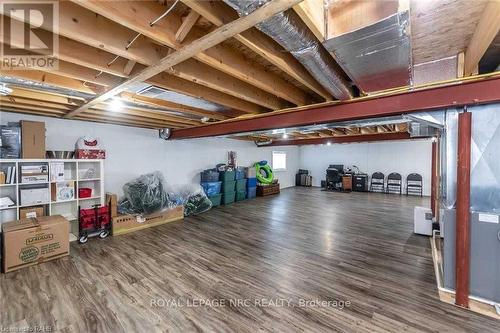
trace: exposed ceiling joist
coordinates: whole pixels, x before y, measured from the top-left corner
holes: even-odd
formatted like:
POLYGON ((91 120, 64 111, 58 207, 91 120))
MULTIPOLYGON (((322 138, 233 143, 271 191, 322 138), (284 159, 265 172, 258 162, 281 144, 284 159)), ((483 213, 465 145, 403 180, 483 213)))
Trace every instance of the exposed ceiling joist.
MULTIPOLYGON (((274 65, 293 78, 327 100, 332 100, 331 96, 291 54, 284 52, 278 44, 266 35, 254 28, 253 28, 234 36, 238 41, 256 53, 265 58, 274 65)), ((203 16, 213 24, 219 27, 230 21, 238 19, 238 15, 229 7, 221 1, 181 0, 188 6, 203 16)))
POLYGON ((37 91, 38 90, 16 87, 11 87, 12 91, 9 96, 15 97, 26 98, 37 100, 45 101, 58 104, 76 106, 81 105, 84 100, 83 98, 77 97, 68 96, 54 93, 37 91))
POLYGON ((329 144, 354 143, 369 142, 383 141, 400 140, 407 140, 411 139, 409 133, 384 133, 382 134, 351 135, 349 136, 336 137, 322 138, 311 138, 307 139, 287 140, 274 140, 271 144, 262 146, 262 147, 271 146, 296 145, 306 145, 329 144))
POLYGON ((180 104, 168 101, 161 99, 144 96, 127 92, 122 92, 120 95, 121 98, 134 103, 147 105, 155 107, 159 107, 182 113, 193 115, 201 117, 207 117, 215 119, 220 120, 228 119, 228 117, 218 112, 208 111, 192 107, 188 107, 180 104))
POLYGON ((325 22, 325 5, 324 0, 305 0, 298 4, 293 7, 294 10, 308 27, 311 31, 322 44, 325 40, 326 27, 325 22))
POLYGON ((95 98, 84 105, 69 113, 64 117, 71 117, 118 94, 134 83, 144 81, 189 58, 239 33, 272 16, 300 2, 300 0, 275 0, 266 4, 249 15, 238 19, 219 28, 202 37, 194 42, 184 46, 179 50, 163 58, 157 63, 146 68, 128 79, 124 82, 105 93, 95 98))
POLYGON ((237 110, 253 114, 262 113, 269 110, 259 105, 258 105, 221 92, 211 88, 201 85, 165 73, 161 73, 147 80, 145 82, 154 85, 190 96, 203 99, 209 101, 237 110))
MULTIPOLYGON (((60 1, 59 30, 60 35, 73 39, 89 46, 106 51, 106 64, 114 59, 107 54, 117 55, 123 58, 137 62, 134 70, 139 70, 156 63, 167 54, 167 49, 142 36, 137 38, 135 42, 128 49, 124 48, 138 33, 81 7, 69 1, 60 1)), ((226 99, 225 92, 219 97, 216 92, 219 88, 219 83, 227 92, 227 86, 238 82, 237 78, 225 78, 229 81, 218 82, 216 78, 205 77, 204 84, 210 84, 210 88, 215 90, 203 95, 215 98, 213 102, 221 104, 226 99)), ((196 84, 184 84, 175 78, 168 78, 184 88, 189 87, 188 91, 179 91, 192 96, 198 94, 198 90, 205 91, 204 87, 200 87, 193 72, 184 73, 179 69, 171 74, 184 74, 184 79, 187 78, 196 84)), ((243 111, 251 113, 261 112, 258 107, 246 103, 242 103, 243 111)), ((183 69, 189 69, 195 60, 190 59, 181 64, 183 69)), ((240 97, 245 91, 234 89, 232 94, 240 97)), ((226 106, 236 109, 235 105, 239 103, 233 102, 226 106)), ((79 54, 75 53, 72 58, 78 58, 79 54)))
POLYGON ((2 70, 0 75, 19 78, 40 83, 44 83, 52 86, 66 89, 89 94, 94 95, 96 94, 97 88, 92 85, 86 85, 81 81, 58 75, 47 72, 40 71, 36 70, 2 70))
POLYGON ((486 6, 483 12, 465 53, 464 75, 468 76, 472 74, 478 66, 479 62, 494 39, 500 30, 500 1, 489 1, 486 6))
MULTIPOLYGON (((176 41, 175 35, 182 27, 181 18, 174 13, 170 13, 165 19, 152 26, 148 24, 165 10, 163 6, 150 1, 130 1, 126 2, 106 1, 86 1, 77 3, 84 7, 142 34, 153 40, 176 50, 180 49, 184 45, 176 41)), ((306 105, 307 97, 304 92, 272 73, 268 73, 257 65, 250 62, 232 49, 219 45, 216 50, 207 49, 193 57, 204 63, 202 67, 203 71, 213 71, 218 70, 274 95, 279 96, 297 105, 306 105), (212 67, 208 69, 205 65, 212 67)), ((180 68, 182 64, 173 69, 180 73, 195 65, 195 61, 180 68)), ((227 77, 222 80, 214 80, 211 82, 230 82, 231 78, 227 77)), ((242 84, 233 79, 233 85, 242 84)), ((247 85, 247 91, 256 89, 247 85)), ((188 38, 186 42, 192 42, 194 38, 188 38)), ((201 37, 198 32, 196 38, 201 37)), ((274 106, 269 108, 276 109, 274 106)))
POLYGON ((175 40, 180 43, 182 43, 184 39, 191 30, 196 23, 200 16, 201 15, 196 12, 197 11, 191 10, 187 16, 186 16, 181 25, 175 34, 175 40))

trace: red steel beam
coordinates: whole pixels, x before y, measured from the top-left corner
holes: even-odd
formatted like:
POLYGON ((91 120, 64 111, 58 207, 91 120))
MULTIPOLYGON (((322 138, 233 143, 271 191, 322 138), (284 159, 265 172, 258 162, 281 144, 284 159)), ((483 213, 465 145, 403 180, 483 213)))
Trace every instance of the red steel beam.
POLYGON ((468 308, 469 304, 469 288, 470 266, 470 176, 471 154, 471 126, 472 114, 467 112, 459 114, 458 125, 458 147, 457 170, 457 191, 456 214, 456 265, 455 269, 456 275, 456 294, 455 303, 456 305, 468 308))
POLYGON ((436 197, 437 191, 436 193, 437 187, 437 147, 438 143, 435 141, 432 142, 431 171, 431 210, 434 217, 436 216, 436 197))
POLYGON ((409 133, 403 132, 398 132, 396 133, 385 133, 377 134, 357 135, 341 136, 337 137, 321 138, 300 139, 284 140, 273 140, 272 144, 260 146, 263 147, 273 146, 296 145, 303 145, 326 144, 330 143, 333 144, 347 143, 368 142, 378 141, 397 140, 407 140, 411 139, 409 133))
POLYGON ((374 97, 360 98, 353 100, 325 106, 316 106, 271 112, 246 118, 237 118, 195 127, 173 130, 171 139, 182 139, 225 135, 262 130, 319 124, 338 121, 342 121, 398 115, 425 110, 430 110, 469 105, 490 103, 500 101, 500 75, 472 81, 457 82, 451 85, 436 87, 389 95, 374 97))

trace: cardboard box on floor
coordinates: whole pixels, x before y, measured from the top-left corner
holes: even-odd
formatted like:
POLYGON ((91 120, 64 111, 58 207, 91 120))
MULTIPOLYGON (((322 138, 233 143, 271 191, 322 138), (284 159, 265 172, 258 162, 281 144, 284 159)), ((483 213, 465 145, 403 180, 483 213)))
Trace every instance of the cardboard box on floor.
POLYGON ((43 159, 46 157, 45 142, 45 123, 43 122, 28 121, 22 120, 21 123, 21 157, 24 158, 39 159, 43 159))
POLYGON ((107 192, 105 198, 106 205, 109 205, 111 210, 111 217, 113 218, 117 216, 118 216, 117 209, 117 201, 118 203, 117 195, 112 193, 107 192))
POLYGON ((178 206, 171 209, 161 212, 148 215, 143 218, 131 215, 123 215, 112 218, 112 235, 114 236, 128 233, 156 226, 163 224, 180 220, 184 218, 184 206, 178 206))
POLYGON ((69 255, 69 222, 61 215, 40 217, 9 222, 2 224, 3 250, 3 271, 8 272, 16 270, 69 255))
POLYGON ((24 207, 19 209, 19 215, 20 219, 31 218, 36 218, 40 217, 45 216, 44 210, 45 211, 43 206, 33 206, 31 207, 24 207))

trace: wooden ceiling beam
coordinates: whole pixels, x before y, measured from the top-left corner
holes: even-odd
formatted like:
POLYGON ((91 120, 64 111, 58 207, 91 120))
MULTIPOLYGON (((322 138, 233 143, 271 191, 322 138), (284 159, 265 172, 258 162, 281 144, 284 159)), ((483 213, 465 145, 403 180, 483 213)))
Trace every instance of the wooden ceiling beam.
MULTIPOLYGON (((312 91, 327 100, 332 100, 332 97, 292 55, 287 52, 283 52, 283 48, 270 38, 263 33, 254 28, 252 28, 233 37, 253 51, 264 58, 312 91)), ((182 2, 200 14, 216 26, 219 27, 238 18, 237 13, 221 1, 182 0, 182 2)))
POLYGON ((192 97, 199 98, 246 113, 255 114, 267 112, 268 109, 256 104, 248 102, 205 86, 196 84, 194 82, 182 79, 166 73, 161 73, 145 81, 146 83, 160 87, 169 90, 175 91, 192 97))
MULTIPOLYGON (((61 1, 59 4, 60 9, 59 22, 59 34, 65 37, 70 38, 84 44, 119 56, 123 58, 137 62, 137 64, 134 69, 139 68, 144 69, 144 65, 148 66, 156 63, 167 54, 167 48, 154 43, 149 39, 142 36, 136 39, 129 49, 124 48, 138 33, 129 29, 106 18, 96 14, 69 1, 61 1)), ((206 100, 221 104, 227 99, 225 94, 218 95, 216 91, 208 90, 196 83, 191 85, 183 84, 174 78, 168 79, 175 81, 173 85, 182 86, 185 90, 180 92, 193 96, 199 94, 204 95, 206 100)), ((260 108, 247 102, 243 103, 238 103, 230 99, 231 103, 225 106, 236 109, 235 105, 239 104, 246 108, 241 110, 250 113, 255 113, 262 112, 260 108)), ((208 79, 212 87, 217 87, 217 81, 208 79)), ((244 94, 242 90, 234 94, 244 94)), ((106 55, 106 62, 111 60, 106 55)), ((159 24, 169 20, 161 20, 159 24)), ((78 53, 73 55, 78 58, 78 53)))
POLYGON ((184 105, 168 101, 161 99, 144 96, 127 92, 122 92, 120 95, 122 99, 132 102, 136 104, 142 104, 160 108, 164 108, 170 110, 178 112, 197 116, 202 117, 208 117, 213 119, 222 120, 230 118, 218 112, 208 111, 192 107, 188 107, 184 105))
POLYGON ((24 98, 35 100, 44 101, 57 104, 79 106, 77 105, 81 105, 84 100, 83 98, 69 96, 43 91, 33 89, 23 88, 15 86, 9 86, 12 88, 12 92, 8 96, 24 98))
POLYGON ((67 105, 59 104, 43 101, 26 98, 11 96, 13 95, 3 96, 0 95, 0 105, 2 106, 6 103, 14 103, 17 105, 29 106, 40 107, 44 107, 68 112, 74 108, 67 105))
POLYGON ((104 108, 98 107, 90 109, 81 114, 92 115, 100 115, 109 119, 127 119, 138 122, 147 123, 161 127, 181 128, 190 127, 187 125, 181 124, 160 118, 150 114, 139 112, 135 110, 130 109, 126 108, 117 112, 109 112, 104 108))
POLYGON ((325 40, 326 29, 325 20, 325 5, 324 0, 305 0, 298 4, 293 7, 294 10, 299 16, 306 25, 322 44, 325 40))
POLYGON ((125 114, 117 113, 110 114, 109 112, 101 111, 90 109, 91 110, 86 110, 86 112, 78 115, 78 118, 83 120, 92 121, 97 120, 95 119, 106 120, 113 123, 118 122, 123 124, 136 125, 141 125, 150 126, 151 128, 155 128, 174 127, 167 123, 151 121, 146 120, 140 117, 129 116, 125 114))
POLYGON ((41 116, 54 117, 59 117, 64 114, 59 111, 47 109, 48 110, 36 110, 27 106, 18 106, 16 107, 12 106, 2 105, 2 111, 7 112, 20 113, 25 114, 29 114, 41 116))
POLYGON ((488 1, 477 26, 466 50, 465 55, 464 76, 471 76, 478 66, 479 62, 490 45, 500 30, 500 1, 496 0, 497 1, 488 1))
POLYGON ((173 124, 177 124, 181 127, 192 126, 200 125, 202 123, 198 120, 194 120, 173 115, 167 113, 162 111, 149 109, 132 105, 127 105, 122 108, 118 111, 112 111, 109 103, 105 102, 104 103, 94 106, 93 109, 112 112, 125 113, 131 115, 142 116, 146 118, 151 118, 164 121, 167 121, 173 124))
POLYGON ((94 95, 96 94, 97 87, 89 86, 84 85, 82 81, 65 77, 47 72, 40 71, 36 70, 17 70, 2 70, 1 75, 12 77, 19 78, 40 83, 44 83, 52 86, 94 95))
MULTIPOLYGON (((118 58, 111 64, 115 57, 115 54, 106 51, 95 47, 91 47, 87 45, 63 36, 58 36, 59 42, 59 49, 57 54, 57 58, 64 61, 85 67, 90 68, 117 76, 122 77, 127 77, 128 75, 124 70, 127 60, 123 58, 118 58)), ((24 48, 24 39, 16 34, 11 35, 7 39, 2 29, 0 32, 0 40, 9 41, 10 46, 15 46, 19 48, 24 48)), ((52 32, 39 29, 37 31, 37 36, 45 40, 48 36, 52 37, 52 32)), ((0 15, 0 20, 4 20, 5 24, 9 24, 11 19, 8 16, 0 15)), ((34 41, 34 46, 37 46, 36 41, 34 41)))
POLYGON ((181 44, 187 35, 191 30, 196 23, 200 16, 201 15, 196 12, 197 11, 191 10, 185 18, 182 23, 178 30, 176 31, 175 36, 175 40, 181 44))
MULTIPOLYGON (((255 104, 263 106, 272 110, 277 110, 286 108, 292 105, 283 100, 252 85, 240 80, 236 80, 231 76, 206 65, 196 60, 192 59, 172 67, 172 70, 165 70, 169 73, 182 78, 220 91, 224 93, 255 104)), ((251 71, 250 67, 247 71, 251 71)))
MULTIPOLYGON (((178 50, 188 43, 190 44, 201 36, 199 31, 192 37, 194 30, 182 45, 176 39, 176 34, 182 27, 181 18, 173 12, 169 13, 167 17, 152 26, 149 23, 159 16, 165 11, 165 7, 152 1, 133 1, 123 2, 90 0, 92 1, 77 1, 78 4, 111 20, 123 25, 173 49, 178 50)), ((194 58, 215 69, 223 72, 258 88, 298 105, 306 105, 308 98, 306 93, 272 73, 267 72, 262 67, 247 60, 236 51, 220 44, 215 50, 208 49, 194 56, 194 58)), ((216 80, 212 82, 231 82, 231 78, 225 78, 225 81, 216 80)))
POLYGON ((184 46, 179 50, 163 58, 158 62, 153 65, 134 75, 119 85, 93 99, 82 106, 68 113, 65 117, 71 117, 120 93, 136 82, 142 82, 164 71, 169 68, 178 64, 207 49, 222 42, 227 39, 282 11, 284 11, 302 0, 273 0, 275 1, 269 2, 250 14, 218 28, 192 43, 184 46))

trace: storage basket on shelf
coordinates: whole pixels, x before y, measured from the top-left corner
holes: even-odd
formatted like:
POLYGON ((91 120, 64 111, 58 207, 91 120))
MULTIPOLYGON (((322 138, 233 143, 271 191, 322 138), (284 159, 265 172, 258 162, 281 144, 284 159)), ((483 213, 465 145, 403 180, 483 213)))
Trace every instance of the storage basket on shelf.
POLYGON ((236 187, 236 181, 234 180, 232 181, 228 181, 222 182, 222 191, 223 193, 228 192, 234 192, 236 187))
POLYGON ((235 200, 235 198, 236 192, 234 191, 230 192, 226 192, 222 194, 222 196, 221 203, 225 205, 233 203, 235 200))
POLYGON ((241 201, 246 199, 246 191, 236 191, 235 200, 236 201, 241 201))
POLYGON ((219 172, 215 169, 208 169, 201 172, 201 182, 214 182, 219 181, 219 172))
POLYGON ((220 205, 221 204, 222 194, 215 194, 217 195, 208 196, 209 199, 212 203, 212 207, 216 207, 220 205))
POLYGON ((235 171, 224 171, 219 173, 219 180, 225 182, 230 181, 234 181, 235 179, 235 171))
POLYGON ((242 191, 242 192, 246 191, 247 183, 247 179, 239 179, 241 180, 236 180, 236 191, 242 191))
POLYGON ((90 198, 92 195, 92 189, 90 188, 79 188, 78 191, 78 198, 90 198))
POLYGON ((257 188, 255 187, 248 187, 246 192, 247 196, 248 199, 255 198, 256 196, 256 192, 257 188))
POLYGON ((214 181, 216 182, 201 182, 201 186, 202 186, 204 190, 206 195, 210 197, 211 196, 219 194, 221 192, 221 188, 222 182, 218 181, 214 181))

